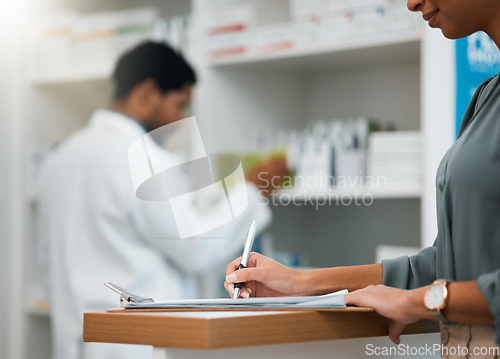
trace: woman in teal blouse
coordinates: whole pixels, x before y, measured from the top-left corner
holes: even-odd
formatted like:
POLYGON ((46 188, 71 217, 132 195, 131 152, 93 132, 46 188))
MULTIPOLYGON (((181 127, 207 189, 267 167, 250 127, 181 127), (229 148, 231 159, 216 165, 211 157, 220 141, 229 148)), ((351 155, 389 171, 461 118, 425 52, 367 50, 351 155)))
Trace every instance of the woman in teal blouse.
MULTIPOLYGON (((422 318, 436 318, 440 320, 444 339, 448 343, 450 335, 471 345, 471 337, 481 337, 484 345, 500 344, 500 83, 498 75, 480 85, 464 116, 457 140, 441 161, 436 178, 438 234, 433 246, 425 249, 415 256, 384 261, 380 264, 301 271, 293 270, 258 254, 252 254, 247 269, 237 270, 239 258, 228 265, 225 287, 232 294, 234 282, 245 282, 241 296, 309 295, 322 294, 346 288, 352 292, 345 296, 347 304, 374 308, 380 314, 390 319, 389 335, 392 341, 399 344, 399 336, 406 325, 422 318)), ((484 31, 500 47, 500 0, 407 0, 410 11, 420 12, 431 27, 440 28, 446 38, 455 39, 467 36, 478 31, 484 31)))

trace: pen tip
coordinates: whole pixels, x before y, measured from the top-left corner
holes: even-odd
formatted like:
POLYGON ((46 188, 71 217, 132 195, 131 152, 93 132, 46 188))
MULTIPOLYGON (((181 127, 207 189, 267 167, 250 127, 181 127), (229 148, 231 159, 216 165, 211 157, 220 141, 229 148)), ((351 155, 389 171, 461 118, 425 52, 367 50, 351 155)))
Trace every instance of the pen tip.
POLYGON ((233 294, 233 299, 238 299, 240 292, 240 288, 235 288, 234 295, 233 294))

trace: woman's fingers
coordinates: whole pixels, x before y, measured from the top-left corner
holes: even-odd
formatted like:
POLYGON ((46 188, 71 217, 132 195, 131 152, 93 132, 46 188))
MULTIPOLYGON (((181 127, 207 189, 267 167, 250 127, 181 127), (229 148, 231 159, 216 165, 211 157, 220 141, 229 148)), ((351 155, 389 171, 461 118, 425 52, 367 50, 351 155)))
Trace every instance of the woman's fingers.
POLYGON ((231 298, 233 297, 234 291, 234 285, 229 283, 226 280, 224 283, 224 287, 228 293, 231 298))
POLYGON ((400 336, 406 325, 400 322, 394 321, 395 320, 391 320, 389 321, 389 325, 388 334, 390 339, 394 344, 399 345, 400 343, 400 336))
POLYGON ((267 279, 268 271, 264 268, 257 268, 254 267, 250 268, 246 268, 240 269, 226 276, 226 281, 229 283, 238 283, 242 282, 255 281, 263 283, 267 279))
POLYGON ((237 270, 238 270, 239 266, 241 262, 241 257, 238 257, 238 258, 234 260, 226 266, 226 275, 227 275, 237 270))
MULTIPOLYGON (((239 297, 244 298, 248 298, 251 296, 252 290, 250 287, 251 286, 243 286, 241 289, 239 297)), ((226 282, 224 282, 224 287, 228 293, 231 298, 233 297, 234 293, 234 284, 230 283, 226 282)))

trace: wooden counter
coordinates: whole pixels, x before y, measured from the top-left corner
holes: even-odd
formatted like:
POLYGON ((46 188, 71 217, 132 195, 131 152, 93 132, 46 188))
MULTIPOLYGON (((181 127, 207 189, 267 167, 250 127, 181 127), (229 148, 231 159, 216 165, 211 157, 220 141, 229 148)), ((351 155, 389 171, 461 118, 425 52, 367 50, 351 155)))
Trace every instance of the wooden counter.
MULTIPOLYGON (((342 309, 314 310, 308 309, 280 311, 240 311, 193 311, 141 312, 134 310, 113 310, 106 313, 84 313, 84 341, 89 342, 140 344, 164 347, 202 349, 213 349, 248 346, 290 343, 383 336, 387 335, 388 321, 370 309, 353 307, 342 309)), ((425 320, 407 326, 403 334, 418 334, 439 332, 438 322, 425 320)))

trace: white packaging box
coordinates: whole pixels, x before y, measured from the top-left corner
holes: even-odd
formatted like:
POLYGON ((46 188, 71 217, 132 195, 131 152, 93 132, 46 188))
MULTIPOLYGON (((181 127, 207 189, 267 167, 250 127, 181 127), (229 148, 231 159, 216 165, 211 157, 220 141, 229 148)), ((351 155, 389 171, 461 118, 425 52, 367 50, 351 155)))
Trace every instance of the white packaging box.
POLYGON ((111 72, 116 54, 114 43, 115 32, 119 19, 116 12, 103 12, 101 13, 96 13, 81 15, 76 22, 74 28, 74 39, 73 52, 75 60, 75 72, 82 76, 107 75, 111 72))
POLYGON ((295 47, 295 43, 294 26, 289 23, 277 24, 256 27, 255 40, 255 50, 257 54, 261 54, 272 53, 290 50, 295 47))
POLYGON ((367 174, 372 177, 377 178, 384 178, 386 183, 387 189, 400 189, 419 190, 422 182, 422 136, 420 132, 412 131, 402 131, 400 132, 378 132, 374 133, 370 136, 367 168, 367 174))
POLYGON ((33 53, 31 57, 30 76, 35 79, 59 77, 64 77, 70 73, 73 66, 72 49, 72 27, 77 16, 75 12, 71 11, 59 11, 44 15, 39 17, 39 21, 35 25, 33 40, 33 53))
POLYGON ((313 136, 307 135, 299 146, 300 148, 297 156, 295 168, 295 183, 296 189, 303 190, 322 190, 327 189, 330 185, 329 180, 332 174, 331 169, 331 156, 330 145, 328 141, 315 138, 313 136))
POLYGON ((294 35, 294 42, 296 47, 303 47, 313 45, 319 41, 320 37, 321 26, 320 21, 295 21, 293 25, 294 35))
POLYGON ((373 1, 358 6, 353 10, 354 14, 354 24, 353 28, 355 36, 378 36, 385 33, 388 30, 387 9, 385 1, 373 1))
POLYGON ((357 6, 362 1, 358 0, 322 0, 321 3, 321 12, 322 14, 334 12, 338 10, 348 8, 352 6, 357 6))
POLYGON ((189 45, 192 39, 192 35, 191 31, 192 27, 192 20, 191 15, 186 14, 171 17, 167 19, 159 18, 155 19, 152 30, 151 37, 152 41, 162 42, 166 43, 176 50, 180 52, 187 57, 191 56, 189 45))
POLYGON ((339 151, 336 152, 335 170, 336 187, 342 190, 343 189, 357 188, 362 187, 364 181, 363 178, 365 174, 365 164, 366 154, 364 150, 357 149, 359 150, 339 151))
POLYGON ((337 2, 329 1, 324 3, 321 19, 321 32, 320 37, 323 42, 342 41, 347 41, 354 40, 359 37, 374 36, 379 36, 387 31, 388 27, 387 20, 387 4, 385 0, 367 0, 351 2, 342 1, 337 2))
POLYGON ((420 27, 421 21, 421 14, 409 11, 407 7, 406 0, 388 0, 387 12, 389 28, 390 31, 396 33, 400 33, 401 31, 414 32, 418 31, 420 27))
POLYGON ((146 7, 144 8, 140 8, 120 11, 115 14, 116 18, 116 24, 114 40, 114 53, 118 56, 140 43, 148 40, 152 38, 153 28, 154 23, 159 17, 158 11, 152 7, 146 7))
POLYGON ((397 152, 418 151, 422 151, 423 141, 421 132, 417 131, 398 131, 394 132, 376 132, 371 134, 369 140, 369 146, 370 152, 397 152))
POLYGON ((353 28, 354 24, 354 15, 350 8, 343 8, 323 14, 321 18, 320 29, 320 40, 323 42, 336 42, 346 40, 352 37, 354 32, 353 28))
POLYGON ((296 46, 307 46, 316 43, 320 37, 320 20, 321 16, 322 0, 289 0, 289 5, 290 17, 293 21, 295 42, 296 46))
POLYGON ((405 172, 396 169, 403 164, 394 164, 384 168, 377 168, 378 165, 368 161, 367 172, 367 183, 369 178, 374 183, 378 183, 378 189, 382 190, 387 189, 399 189, 418 190, 421 188, 422 180, 422 175, 421 164, 406 164, 405 172))
POLYGON ((211 37, 207 44, 208 48, 208 52, 211 59, 217 59, 240 55, 245 55, 251 53, 251 41, 250 34, 238 32, 230 32, 211 37))
POLYGON ((289 4, 290 18, 294 21, 302 22, 307 21, 315 22, 319 21, 320 16, 322 7, 322 0, 289 0, 289 4))
POLYGON ((210 58, 214 59, 237 55, 243 55, 251 52, 251 45, 252 41, 251 37, 255 22, 255 14, 254 7, 249 4, 242 4, 230 6, 214 8, 211 12, 208 17, 209 18, 206 30, 207 52, 210 58))
POLYGON ((374 161, 381 161, 379 162, 385 161, 385 162, 389 161, 393 162, 408 161, 420 161, 422 157, 422 151, 418 150, 412 151, 413 150, 389 151, 380 151, 378 152, 371 149, 370 152, 371 159, 374 161))
POLYGON ((182 16, 175 16, 170 19, 170 38, 168 42, 170 44, 175 48, 186 56, 188 56, 190 39, 191 19, 190 15, 186 15, 182 16))
POLYGON ((422 163, 420 161, 414 162, 397 161, 393 162, 388 161, 384 162, 378 162, 370 160, 369 165, 370 170, 370 174, 375 176, 380 175, 406 176, 420 176, 421 172, 421 167, 422 163))

